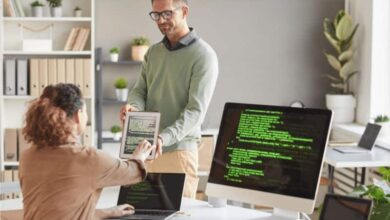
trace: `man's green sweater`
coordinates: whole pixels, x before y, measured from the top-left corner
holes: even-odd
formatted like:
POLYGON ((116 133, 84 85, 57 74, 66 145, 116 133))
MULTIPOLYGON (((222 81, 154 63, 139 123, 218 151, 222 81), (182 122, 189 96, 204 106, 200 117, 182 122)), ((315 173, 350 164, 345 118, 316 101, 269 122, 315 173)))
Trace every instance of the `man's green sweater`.
POLYGON ((196 39, 193 43, 176 50, 168 50, 165 45, 161 42, 151 46, 146 55, 142 67, 142 72, 130 93, 128 103, 141 111, 155 111, 161 113, 160 130, 160 136, 163 142, 163 152, 167 152, 175 150, 186 150, 195 151, 199 142, 201 134, 201 124, 203 120, 212 96, 215 87, 218 74, 218 60, 215 52, 206 42, 201 39, 196 39))

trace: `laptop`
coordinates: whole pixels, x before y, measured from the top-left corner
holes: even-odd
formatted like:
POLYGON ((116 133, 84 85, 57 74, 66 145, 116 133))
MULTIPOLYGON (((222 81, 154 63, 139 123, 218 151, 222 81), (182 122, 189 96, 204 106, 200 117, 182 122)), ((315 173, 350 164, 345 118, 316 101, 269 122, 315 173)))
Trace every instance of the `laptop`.
POLYGON ((361 137, 357 146, 348 146, 334 147, 333 149, 340 152, 345 153, 359 153, 370 152, 372 149, 381 128, 381 126, 376 124, 368 123, 362 136, 361 137))
POLYGON ((370 213, 372 204, 371 200, 353 197, 343 196, 341 195, 327 194, 325 198, 324 204, 322 210, 319 220, 368 220, 370 213))
POLYGON ((127 203, 135 207, 135 213, 131 215, 125 216, 118 218, 110 218, 113 219, 137 219, 160 220, 164 220, 174 216, 180 209, 183 191, 185 177, 185 173, 148 173, 145 181, 129 186, 121 186, 117 205, 119 205, 127 203))

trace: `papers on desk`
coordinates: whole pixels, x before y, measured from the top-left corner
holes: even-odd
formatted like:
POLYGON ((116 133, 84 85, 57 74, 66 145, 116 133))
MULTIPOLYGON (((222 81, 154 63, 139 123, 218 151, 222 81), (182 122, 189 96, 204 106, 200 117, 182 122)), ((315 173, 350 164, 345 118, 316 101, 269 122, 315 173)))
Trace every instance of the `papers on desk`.
POLYGON ((357 146, 357 142, 349 141, 329 141, 328 144, 329 147, 336 147, 351 146, 357 146))

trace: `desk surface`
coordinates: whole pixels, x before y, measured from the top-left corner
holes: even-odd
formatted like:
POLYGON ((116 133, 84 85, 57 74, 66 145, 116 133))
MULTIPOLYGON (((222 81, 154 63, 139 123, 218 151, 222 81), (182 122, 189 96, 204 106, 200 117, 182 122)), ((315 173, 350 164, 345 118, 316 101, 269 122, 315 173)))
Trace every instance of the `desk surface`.
MULTIPOLYGON (((206 219, 221 220, 232 219, 249 220, 260 219, 269 216, 270 214, 256 210, 243 208, 229 205, 223 208, 212 208, 207 202, 185 198, 183 198, 181 208, 181 214, 177 214, 172 220, 202 220, 206 219)), ((101 196, 97 206, 99 208, 107 208, 115 206, 117 201, 119 191, 119 187, 110 187, 104 189, 101 196)), ((8 200, 0 201, 0 210, 9 210, 22 209, 22 199, 15 199, 13 200, 8 200)))
POLYGON ((382 148, 374 147, 371 152, 367 153, 342 153, 335 150, 330 147, 328 147, 325 155, 324 162, 336 168, 359 167, 373 167, 390 166, 390 151, 382 148))

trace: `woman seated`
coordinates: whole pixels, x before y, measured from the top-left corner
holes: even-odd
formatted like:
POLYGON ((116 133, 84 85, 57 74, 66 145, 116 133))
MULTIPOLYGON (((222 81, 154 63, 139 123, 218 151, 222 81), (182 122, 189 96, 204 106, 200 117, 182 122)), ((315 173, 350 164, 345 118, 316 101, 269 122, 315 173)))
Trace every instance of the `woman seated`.
POLYGON ((136 160, 122 161, 90 146, 84 146, 78 142, 84 131, 88 120, 86 105, 79 88, 71 84, 58 84, 53 86, 47 86, 40 97, 31 103, 25 117, 25 126, 23 130, 23 134, 32 147, 23 152, 20 161, 19 174, 23 197, 24 213, 24 219, 28 220, 33 219, 99 219, 111 217, 119 217, 125 215, 132 214, 134 208, 128 204, 121 205, 110 209, 94 210, 103 187, 134 184, 143 180, 146 175, 144 164, 145 160, 155 146, 146 141, 139 144, 134 153, 136 160))

